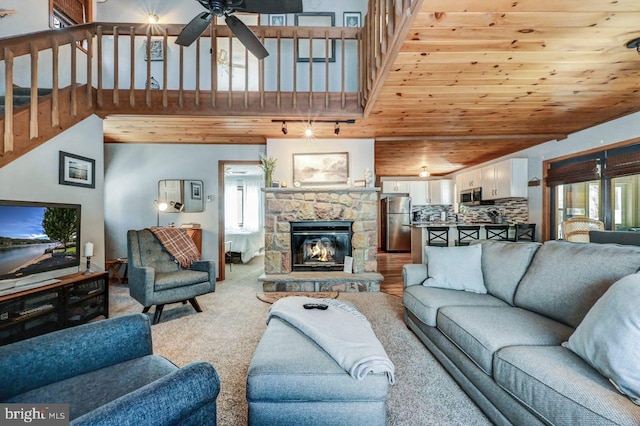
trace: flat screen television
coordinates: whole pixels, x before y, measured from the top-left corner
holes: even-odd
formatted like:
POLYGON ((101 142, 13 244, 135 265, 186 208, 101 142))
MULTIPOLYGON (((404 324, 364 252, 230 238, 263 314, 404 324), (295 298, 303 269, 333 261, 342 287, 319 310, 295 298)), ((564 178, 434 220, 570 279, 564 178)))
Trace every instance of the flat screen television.
POLYGON ((77 272, 80 264, 80 242, 81 206, 76 204, 70 204, 0 200, 0 289, 29 284, 51 279, 77 272))

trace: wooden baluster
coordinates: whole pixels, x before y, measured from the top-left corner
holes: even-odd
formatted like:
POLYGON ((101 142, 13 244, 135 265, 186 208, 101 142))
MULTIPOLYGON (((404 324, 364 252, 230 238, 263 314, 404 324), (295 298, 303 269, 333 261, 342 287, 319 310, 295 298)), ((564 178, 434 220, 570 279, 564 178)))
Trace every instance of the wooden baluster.
MULTIPOLYGON (((260 107, 264 109, 265 105, 265 99, 264 74, 265 76, 264 69, 264 60, 260 60, 262 61, 259 61, 259 81, 260 103, 260 107)), ((264 46, 265 40, 265 38, 263 32, 261 32, 261 41, 264 46)), ((279 57, 278 55, 278 59, 279 61, 279 57)))
MULTIPOLYGON (((93 35, 89 31, 85 31, 85 35, 87 42, 87 66, 86 103, 87 108, 91 109, 93 105, 92 92, 93 88, 92 83, 93 85, 92 76, 93 64, 92 60, 93 56, 93 35)), ((77 46, 71 46, 76 49, 77 49, 77 46)))
POLYGON ((30 139, 36 139, 39 133, 38 130, 38 51, 34 43, 30 43, 31 71, 30 106, 30 132, 29 130, 30 139))
POLYGON ((233 87, 232 89, 233 77, 233 39, 230 34, 229 39, 229 44, 228 67, 228 83, 227 102, 229 107, 231 107, 233 103, 232 100, 232 95, 233 87))
POLYGON ((179 67, 179 91, 178 102, 180 107, 182 108, 184 104, 184 46, 180 45, 179 67))
POLYGON ((313 53, 313 36, 312 31, 309 31, 309 100, 308 104, 310 109, 312 107, 313 93, 313 62, 314 58, 313 53))
POLYGON ((162 104, 165 109, 168 105, 168 58, 167 54, 168 38, 167 28, 163 28, 163 83, 162 104))
POLYGON ((98 26, 96 35, 97 41, 97 105, 102 108, 103 104, 103 83, 102 79, 103 77, 102 66, 103 68, 102 59, 103 48, 102 41, 102 26, 98 26))
POLYGON ((195 80, 196 85, 195 90, 195 104, 198 108, 200 104, 200 47, 201 41, 200 36, 196 42, 196 56, 195 73, 196 71, 195 80))
POLYGON ((13 65, 14 61, 13 52, 5 47, 4 50, 5 72, 5 112, 4 123, 5 121, 3 154, 6 153, 13 152, 14 147, 13 118, 13 65))
POLYGON ((345 45, 345 33, 343 29, 341 32, 341 108, 345 110, 346 104, 346 68, 345 45))
POLYGON ((218 55, 217 46, 217 29, 214 25, 210 25, 211 54, 210 56, 211 60, 211 104, 214 109, 216 106, 217 80, 217 71, 218 73, 217 64, 218 55))
MULTIPOLYGON (((281 30, 278 29, 276 34, 277 46, 277 82, 276 101, 276 105, 279 110, 281 107, 281 84, 282 78, 281 80, 282 72, 281 74, 282 65, 282 61, 281 30)), ((295 57, 294 59, 294 70, 295 68, 295 57)))
POLYGON ((116 25, 114 28, 114 73, 113 96, 113 102, 116 107, 119 106, 119 29, 116 25))
POLYGON ((71 60, 71 95, 70 93, 71 101, 71 113, 73 117, 77 116, 78 109, 77 92, 77 54, 76 41, 74 36, 72 35, 70 46, 71 60))
MULTIPOLYGON (((329 66, 330 46, 329 36, 328 32, 325 32, 325 109, 329 109, 329 66)), ((335 52, 334 53, 335 56, 335 52)))
POLYGON ((297 31, 294 31, 293 38, 293 80, 292 101, 292 105, 295 110, 297 107, 297 68, 298 46, 298 40, 297 31))
POLYGON ((130 83, 129 98, 130 106, 133 107, 135 106, 135 29, 132 25, 130 28, 130 83))
POLYGON ((245 109, 248 109, 249 104, 248 99, 248 93, 249 77, 248 79, 249 71, 249 66, 248 57, 249 51, 245 48, 244 62, 245 64, 245 78, 244 85, 245 83, 244 100, 244 105, 245 109))
POLYGON ((146 103, 147 107, 151 107, 152 102, 151 101, 151 40, 151 32, 150 25, 147 29, 146 38, 146 80, 145 91, 146 103))
POLYGON ((51 126, 55 128, 60 126, 59 95, 59 43, 57 39, 52 40, 52 77, 51 118, 51 126))

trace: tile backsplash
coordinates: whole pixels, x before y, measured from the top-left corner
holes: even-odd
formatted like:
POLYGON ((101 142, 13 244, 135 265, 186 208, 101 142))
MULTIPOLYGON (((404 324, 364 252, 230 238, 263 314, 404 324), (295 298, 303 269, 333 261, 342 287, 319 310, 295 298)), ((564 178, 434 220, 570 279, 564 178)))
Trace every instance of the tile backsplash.
POLYGON ((515 199, 496 200, 494 205, 489 205, 471 206, 466 208, 462 208, 457 217, 452 205, 424 205, 412 207, 412 217, 414 222, 440 221, 442 212, 446 212, 447 221, 474 222, 490 222, 492 219, 489 213, 496 212, 505 218, 507 224, 525 223, 529 223, 528 212, 528 198, 517 198, 515 199))

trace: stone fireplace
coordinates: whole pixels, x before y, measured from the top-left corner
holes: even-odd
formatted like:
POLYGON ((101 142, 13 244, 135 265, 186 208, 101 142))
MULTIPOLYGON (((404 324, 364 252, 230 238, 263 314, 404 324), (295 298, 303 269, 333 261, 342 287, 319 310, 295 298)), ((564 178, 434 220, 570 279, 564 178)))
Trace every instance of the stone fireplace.
POLYGON ((349 292, 378 291, 382 277, 377 271, 378 188, 265 188, 265 274, 260 277, 264 291, 345 291, 349 292), (344 272, 344 255, 351 255, 353 262, 352 273, 344 272), (331 252, 322 254, 322 250, 331 252))

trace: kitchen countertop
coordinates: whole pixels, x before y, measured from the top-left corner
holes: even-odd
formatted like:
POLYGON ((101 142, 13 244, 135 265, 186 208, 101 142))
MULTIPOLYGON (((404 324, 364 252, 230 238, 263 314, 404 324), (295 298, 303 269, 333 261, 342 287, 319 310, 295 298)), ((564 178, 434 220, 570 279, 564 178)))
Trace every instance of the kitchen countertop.
MULTIPOLYGON (((450 226, 454 227, 459 225, 466 226, 477 226, 492 225, 495 223, 489 222, 443 222, 436 221, 432 222, 415 222, 411 223, 411 226, 422 228, 422 227, 433 226, 450 226)), ((509 223, 497 224, 500 225, 515 225, 509 223)))

